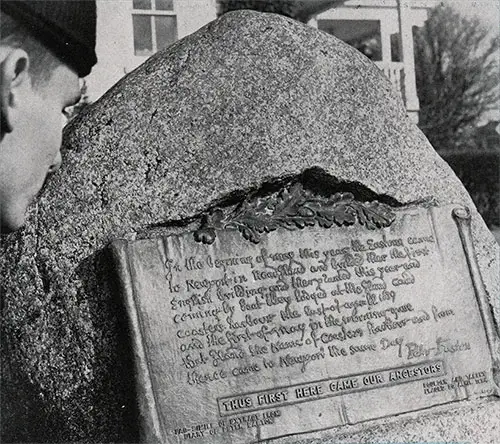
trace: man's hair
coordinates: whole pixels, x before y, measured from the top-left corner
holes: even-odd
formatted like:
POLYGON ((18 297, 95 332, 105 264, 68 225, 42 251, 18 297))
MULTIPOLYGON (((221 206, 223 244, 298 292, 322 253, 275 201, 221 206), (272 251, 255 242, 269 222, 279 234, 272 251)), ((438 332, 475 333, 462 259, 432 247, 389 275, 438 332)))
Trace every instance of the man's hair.
POLYGON ((39 86, 45 84, 50 78, 53 71, 57 66, 61 65, 61 61, 45 46, 30 34, 26 27, 21 24, 7 14, 3 12, 0 17, 0 44, 23 49, 28 54, 30 61, 29 71, 31 75, 34 86, 39 86))

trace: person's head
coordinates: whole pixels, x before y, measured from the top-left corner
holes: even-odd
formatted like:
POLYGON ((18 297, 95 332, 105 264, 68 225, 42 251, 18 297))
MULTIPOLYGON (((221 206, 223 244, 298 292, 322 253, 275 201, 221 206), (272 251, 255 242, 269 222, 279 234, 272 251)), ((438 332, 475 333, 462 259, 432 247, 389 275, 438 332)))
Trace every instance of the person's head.
POLYGON ((96 12, 95 0, 55 0, 51 1, 37 0, 1 0, 0 49, 0 91, 1 113, 0 166, 0 231, 11 231, 23 226, 27 207, 40 190, 48 174, 56 170, 61 162, 60 149, 65 108, 78 102, 80 95, 79 77, 87 76, 97 60, 95 52, 96 12))

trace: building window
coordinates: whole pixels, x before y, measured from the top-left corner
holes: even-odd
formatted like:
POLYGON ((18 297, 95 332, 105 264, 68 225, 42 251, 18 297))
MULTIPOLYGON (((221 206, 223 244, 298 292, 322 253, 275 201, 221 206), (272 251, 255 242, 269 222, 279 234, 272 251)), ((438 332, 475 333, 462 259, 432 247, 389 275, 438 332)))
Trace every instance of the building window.
POLYGON ((373 61, 382 61, 380 20, 318 20, 318 28, 336 37, 357 49, 373 61))
POLYGON ((134 54, 140 56, 149 56, 162 49, 168 46, 177 40, 177 22, 173 0, 133 0, 133 10, 132 17, 133 21, 134 43, 134 54))
POLYGON ((400 45, 400 33, 390 34, 391 52, 391 61, 394 62, 401 62, 400 45))

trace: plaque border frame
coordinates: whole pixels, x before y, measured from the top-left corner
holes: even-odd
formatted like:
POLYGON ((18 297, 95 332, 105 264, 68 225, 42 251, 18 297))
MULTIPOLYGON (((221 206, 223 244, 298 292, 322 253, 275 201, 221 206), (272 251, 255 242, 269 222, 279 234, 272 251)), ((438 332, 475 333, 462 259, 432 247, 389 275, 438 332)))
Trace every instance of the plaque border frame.
POLYGON ((466 206, 457 206, 452 211, 452 215, 457 225, 459 234, 466 259, 475 295, 485 332, 492 361, 492 368, 493 384, 496 396, 500 396, 500 341, 496 331, 495 322, 492 313, 490 304, 488 300, 486 288, 483 281, 478 263, 472 236, 471 223, 472 219, 470 209, 466 206))
POLYGON ((122 239, 114 240, 111 247, 113 255, 116 259, 118 268, 122 276, 126 274, 126 281, 122 290, 125 295, 125 303, 128 309, 128 317, 130 324, 129 328, 137 333, 131 335, 133 343, 132 350, 135 365, 136 377, 136 382, 135 386, 139 405, 139 415, 142 419, 141 423, 140 437, 141 441, 154 444, 163 442, 163 438, 166 434, 158 413, 157 402, 150 373, 150 365, 145 350, 143 336, 143 329, 137 309, 136 297, 132 282, 131 266, 128 252, 129 246, 129 241, 122 239))

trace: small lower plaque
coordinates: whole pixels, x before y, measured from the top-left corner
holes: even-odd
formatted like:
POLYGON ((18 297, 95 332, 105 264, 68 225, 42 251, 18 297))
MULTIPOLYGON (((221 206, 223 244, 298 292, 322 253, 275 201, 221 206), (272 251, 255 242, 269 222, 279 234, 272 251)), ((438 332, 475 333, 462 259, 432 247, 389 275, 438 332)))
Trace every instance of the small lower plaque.
POLYGON ((493 374, 496 337, 472 252, 466 210, 449 206, 398 210, 390 227, 373 230, 357 225, 330 228, 308 227, 294 232, 281 228, 262 236, 257 244, 244 239, 237 230, 219 230, 208 245, 195 241, 193 233, 134 241, 114 241, 113 248, 128 310, 136 355, 144 438, 148 442, 250 443, 394 415, 460 400, 498 393, 493 374))

